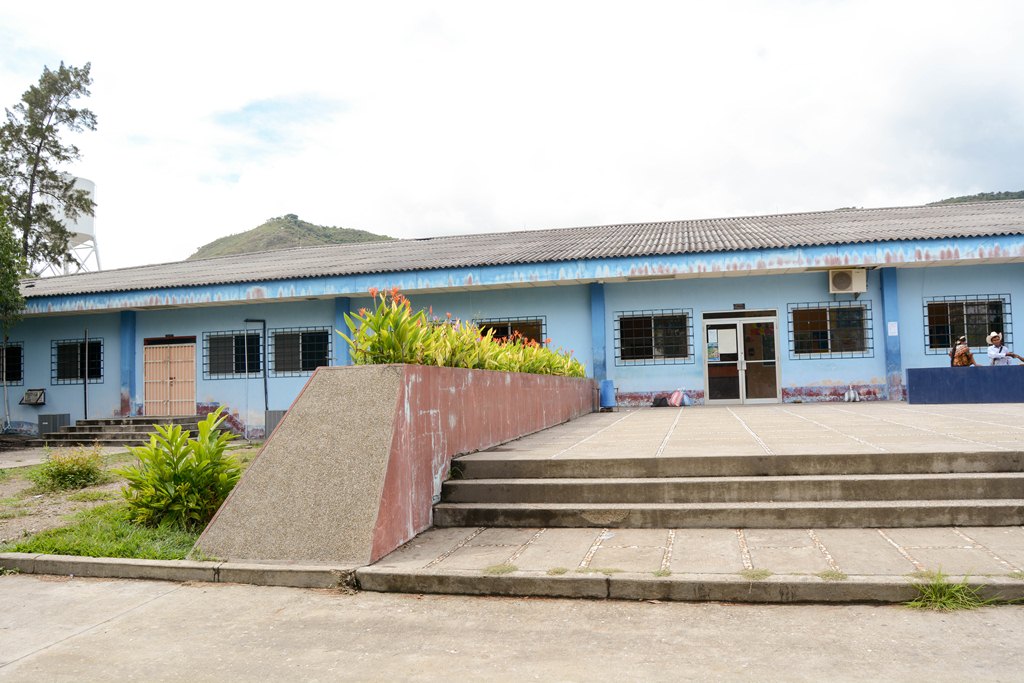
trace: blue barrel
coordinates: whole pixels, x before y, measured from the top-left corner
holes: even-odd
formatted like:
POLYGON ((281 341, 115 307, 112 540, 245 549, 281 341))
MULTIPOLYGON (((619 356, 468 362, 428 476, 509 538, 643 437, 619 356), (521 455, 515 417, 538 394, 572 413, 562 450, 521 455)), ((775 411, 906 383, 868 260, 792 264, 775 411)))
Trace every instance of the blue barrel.
POLYGON ((613 408, 617 406, 614 385, 612 380, 602 380, 600 383, 600 406, 602 409, 607 408, 613 408))

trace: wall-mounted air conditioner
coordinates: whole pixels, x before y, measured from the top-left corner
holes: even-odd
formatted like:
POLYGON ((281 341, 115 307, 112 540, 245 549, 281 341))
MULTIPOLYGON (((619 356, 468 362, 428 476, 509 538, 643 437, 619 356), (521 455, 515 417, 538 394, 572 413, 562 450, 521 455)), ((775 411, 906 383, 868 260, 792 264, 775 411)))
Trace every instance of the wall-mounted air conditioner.
POLYGON ((866 270, 862 268, 854 268, 852 269, 837 269, 828 271, 829 283, 829 292, 833 294, 842 293, 861 293, 866 292, 867 288, 866 283, 866 270))

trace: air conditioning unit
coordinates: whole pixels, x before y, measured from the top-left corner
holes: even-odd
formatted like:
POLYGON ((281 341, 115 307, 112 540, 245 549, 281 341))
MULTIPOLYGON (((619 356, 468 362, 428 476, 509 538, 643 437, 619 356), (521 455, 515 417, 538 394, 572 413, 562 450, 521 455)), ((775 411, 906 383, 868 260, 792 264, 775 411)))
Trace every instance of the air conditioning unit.
POLYGON ((829 281, 829 292, 833 294, 842 293, 861 293, 866 292, 867 288, 866 283, 866 270, 862 268, 855 268, 853 269, 837 269, 828 271, 829 281))

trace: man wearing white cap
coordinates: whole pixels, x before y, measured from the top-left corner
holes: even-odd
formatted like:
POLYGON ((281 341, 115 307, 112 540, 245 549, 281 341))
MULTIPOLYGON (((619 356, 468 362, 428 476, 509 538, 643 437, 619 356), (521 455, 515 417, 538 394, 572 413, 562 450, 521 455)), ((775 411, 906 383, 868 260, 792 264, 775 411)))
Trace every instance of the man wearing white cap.
POLYGON ((990 345, 987 352, 993 366, 1007 365, 1011 365, 1009 358, 1014 358, 1024 363, 1024 359, 1021 356, 1011 352, 1006 347, 1002 345, 1002 337, 999 332, 993 331, 986 337, 990 345))

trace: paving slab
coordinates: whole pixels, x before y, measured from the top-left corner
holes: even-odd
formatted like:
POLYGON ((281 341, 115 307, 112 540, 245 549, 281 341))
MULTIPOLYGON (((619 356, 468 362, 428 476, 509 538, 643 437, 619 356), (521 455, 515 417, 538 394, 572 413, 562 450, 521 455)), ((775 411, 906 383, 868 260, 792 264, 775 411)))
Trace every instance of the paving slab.
POLYGON ((1020 565, 1006 558, 1021 552, 1024 529, 968 527, 927 529, 496 529, 462 528, 427 531, 376 565, 356 570, 359 586, 371 590, 510 595, 514 594, 555 596, 606 597, 629 599, 775 601, 781 602, 828 601, 906 601, 918 593, 913 583, 928 580, 917 572, 941 571, 954 579, 967 578, 992 594, 1015 599, 1024 597, 1024 576, 1020 565), (505 545, 475 544, 480 539, 505 541, 505 545), (503 576, 493 573, 498 564, 509 564, 503 576), (605 576, 606 583, 593 583, 597 576, 605 576), (582 581, 577 592, 573 580, 582 581))

